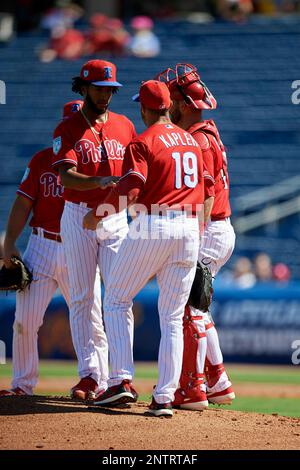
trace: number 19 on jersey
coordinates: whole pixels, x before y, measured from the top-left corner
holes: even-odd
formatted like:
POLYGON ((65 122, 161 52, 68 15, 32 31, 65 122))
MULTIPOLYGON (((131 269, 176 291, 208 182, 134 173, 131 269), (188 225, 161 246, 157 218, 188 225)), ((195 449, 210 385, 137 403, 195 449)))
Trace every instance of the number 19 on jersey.
POLYGON ((195 188, 198 183, 198 165, 197 156, 192 152, 186 152, 182 154, 178 152, 172 153, 172 157, 175 161, 176 166, 175 173, 176 171, 175 178, 175 185, 176 189, 181 189, 183 185, 184 185, 190 188, 195 188))

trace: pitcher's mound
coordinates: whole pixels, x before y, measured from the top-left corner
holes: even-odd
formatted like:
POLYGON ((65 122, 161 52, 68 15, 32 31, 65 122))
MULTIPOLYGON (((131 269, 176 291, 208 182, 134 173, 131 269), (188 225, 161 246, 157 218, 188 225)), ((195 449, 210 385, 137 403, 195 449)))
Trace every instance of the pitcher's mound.
POLYGON ((149 417, 144 416, 148 404, 142 402, 122 408, 91 408, 80 402, 75 402, 65 397, 55 397, 36 396, 32 397, 8 397, 0 399, 0 449, 61 449, 150 450, 251 449, 300 449, 300 419, 251 413, 236 412, 229 409, 210 409, 204 412, 175 410, 172 419, 149 417))

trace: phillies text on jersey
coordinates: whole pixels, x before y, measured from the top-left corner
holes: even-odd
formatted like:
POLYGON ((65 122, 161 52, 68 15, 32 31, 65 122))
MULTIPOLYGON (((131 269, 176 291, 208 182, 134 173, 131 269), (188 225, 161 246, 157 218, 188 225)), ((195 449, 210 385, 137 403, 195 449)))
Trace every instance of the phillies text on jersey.
POLYGON ((40 227, 48 231, 58 233, 60 232, 60 221, 64 206, 63 191, 63 187, 59 184, 57 174, 52 168, 52 148, 47 148, 34 155, 30 162, 19 187, 17 193, 33 201, 33 206, 32 210, 33 214, 30 223, 30 227, 40 227))
MULTIPOLYGON (((54 132, 53 149, 53 166, 57 169, 60 165, 67 164, 71 164, 75 166, 78 172, 90 176, 120 176, 122 171, 122 165, 126 146, 136 135, 134 127, 131 121, 124 116, 113 113, 109 111, 108 115, 108 119, 106 123, 96 123, 94 128, 97 138, 94 134, 80 111, 72 116, 72 117, 65 121, 61 122, 54 132)), ((85 202, 92 205, 95 202, 103 200, 109 191, 98 189, 86 191, 78 191, 69 189, 65 189, 64 198, 71 202, 85 202)))

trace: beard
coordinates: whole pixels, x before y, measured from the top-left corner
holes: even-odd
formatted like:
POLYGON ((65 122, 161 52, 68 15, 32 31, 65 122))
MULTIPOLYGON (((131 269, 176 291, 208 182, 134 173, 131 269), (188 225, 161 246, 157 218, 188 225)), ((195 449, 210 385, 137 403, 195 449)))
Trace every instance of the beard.
POLYGON ((182 116, 181 111, 180 113, 179 109, 174 109, 171 113, 170 111, 170 115, 172 123, 177 124, 180 120, 182 116))
POLYGON ((91 111, 97 115, 101 115, 105 113, 107 111, 108 105, 99 109, 98 107, 93 101, 90 96, 88 92, 87 93, 85 100, 89 107, 91 111))

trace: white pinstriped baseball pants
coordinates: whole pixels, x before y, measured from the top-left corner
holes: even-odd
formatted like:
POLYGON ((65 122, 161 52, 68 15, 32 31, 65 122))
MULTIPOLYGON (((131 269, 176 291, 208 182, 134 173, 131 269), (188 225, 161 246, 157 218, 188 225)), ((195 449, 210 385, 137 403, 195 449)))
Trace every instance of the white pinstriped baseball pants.
POLYGON ((12 388, 21 387, 26 393, 31 394, 38 380, 38 331, 42 324, 45 312, 57 288, 60 289, 67 303, 69 302, 69 295, 68 276, 63 247, 62 243, 46 239, 41 236, 35 235, 31 235, 25 252, 23 257, 24 261, 28 267, 33 273, 33 281, 29 287, 25 291, 16 293, 16 307, 13 337, 13 373, 12 388))
POLYGON ((132 305, 133 299, 152 276, 156 275, 159 287, 158 309, 159 313, 161 334, 158 362, 159 373, 158 382, 153 394, 156 401, 162 403, 173 401, 181 373, 183 350, 183 340, 182 321, 185 307, 194 278, 199 244, 199 230, 197 218, 189 218, 183 215, 178 215, 173 218, 141 215, 130 224, 129 232, 122 244, 112 266, 106 288, 104 304, 104 318, 109 347, 111 370, 109 385, 113 386, 125 379, 132 379, 134 374, 133 357, 133 320, 132 305), (138 225, 140 229, 141 237, 135 238, 138 225))
POLYGON ((78 373, 81 378, 89 376, 96 380, 100 388, 106 388, 108 376, 108 354, 107 341, 102 318, 101 307, 100 282, 98 293, 95 300, 94 288, 97 266, 99 266, 101 276, 105 286, 113 260, 122 242, 128 231, 127 216, 126 211, 103 219, 103 228, 94 231, 83 229, 82 223, 84 215, 90 210, 84 204, 78 205, 66 201, 61 222, 61 232, 65 246, 70 286, 70 323, 73 342, 78 360, 78 373), (98 303, 97 315, 93 315, 93 309, 94 302, 98 303))
POLYGON ((235 234, 229 218, 218 221, 209 221, 202 236, 201 241, 198 260, 204 265, 209 267, 213 277, 215 277, 221 268, 228 260, 232 254, 235 244, 235 234))
MULTIPOLYGON (((221 268, 229 259, 234 249, 235 243, 235 234, 229 218, 218 221, 209 221, 207 225, 201 240, 198 257, 198 261, 203 265, 209 267, 213 277, 215 277, 221 268)), ((219 343, 218 336, 215 327, 208 330, 204 327, 211 324, 212 320, 209 312, 201 312, 195 309, 191 310, 192 315, 203 315, 203 321, 196 321, 200 332, 206 333, 207 343, 207 347, 203 347, 204 340, 199 348, 197 362, 199 370, 203 371, 205 358, 206 354, 211 364, 222 364, 223 358, 219 343)))

